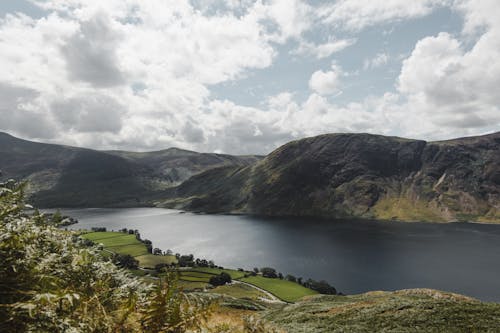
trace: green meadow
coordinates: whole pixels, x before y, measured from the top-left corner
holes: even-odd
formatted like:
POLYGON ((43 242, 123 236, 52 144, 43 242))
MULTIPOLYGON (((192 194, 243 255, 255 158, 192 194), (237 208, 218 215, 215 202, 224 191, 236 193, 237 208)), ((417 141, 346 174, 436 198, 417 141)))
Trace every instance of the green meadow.
POLYGON ((269 292, 282 300, 289 302, 295 302, 301 298, 305 296, 318 294, 317 292, 307 288, 297 283, 285 280, 274 278, 268 278, 260 276, 248 276, 250 277, 241 278, 240 281, 248 283, 258 287, 269 292))
POLYGON ((139 261, 139 266, 145 268, 153 268, 158 264, 169 264, 178 262, 174 256, 155 255, 148 253, 146 246, 143 243, 136 239, 135 235, 118 232, 91 232, 89 233, 82 234, 82 237, 93 241, 94 243, 103 245, 105 251, 107 251, 119 254, 130 255, 139 261))

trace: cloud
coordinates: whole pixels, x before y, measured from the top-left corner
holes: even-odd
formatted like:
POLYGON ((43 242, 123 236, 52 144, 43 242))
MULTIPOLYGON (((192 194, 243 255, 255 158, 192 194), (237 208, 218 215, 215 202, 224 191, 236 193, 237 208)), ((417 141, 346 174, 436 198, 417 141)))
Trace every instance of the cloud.
POLYGON ((470 51, 466 51, 459 41, 446 33, 441 33, 437 36, 424 38, 417 43, 410 57, 405 60, 399 78, 398 89, 414 106, 418 106, 421 117, 440 127, 455 128, 467 128, 471 129, 500 123, 500 98, 496 87, 500 86, 500 67, 496 65, 493 59, 500 59, 500 31, 490 30, 482 36, 470 51))
POLYGON ((86 96, 80 96, 56 101, 49 107, 54 118, 58 120, 62 127, 68 130, 87 133, 105 132, 116 133, 120 131, 122 127, 122 118, 125 113, 125 107, 109 96, 101 95, 95 95, 91 94, 86 96))
POLYGON ((119 67, 119 60, 116 53, 116 49, 119 44, 120 34, 110 27, 111 23, 109 19, 103 12, 95 16, 88 21, 81 22, 81 28, 72 35, 61 49, 67 64, 68 73, 71 79, 87 82, 97 87, 106 87, 124 84, 126 81, 119 67))
POLYGON ((309 88, 314 91, 322 95, 330 95, 335 93, 339 91, 340 78, 343 74, 343 73, 340 67, 336 65, 333 65, 331 70, 326 72, 319 70, 313 73, 309 81, 309 88))
POLYGON ((386 53, 377 53, 373 58, 369 59, 365 59, 363 66, 364 70, 377 68, 383 66, 387 64, 390 58, 390 56, 386 53))
POLYGON ((332 4, 323 5, 320 12, 324 22, 349 30, 356 31, 362 30, 366 27, 378 24, 384 24, 405 19, 416 18, 427 15, 436 8, 451 2, 446 0, 422 0, 418 1, 396 0, 373 0, 369 1, 361 0, 339 0, 332 4))
POLYGON ((308 55, 312 55, 318 59, 322 59, 330 56, 335 53, 339 52, 352 45, 357 41, 354 39, 343 39, 337 40, 330 38, 328 42, 321 44, 316 44, 302 40, 298 48, 290 52, 293 54, 308 55))
POLYGON ((204 133, 202 129, 196 125, 194 125, 192 121, 188 121, 183 128, 182 133, 186 141, 192 143, 200 143, 204 141, 204 133))
MULTIPOLYGON (((352 66, 359 65, 359 55, 351 57, 351 53, 365 50, 366 37, 360 32, 368 27, 423 17, 452 1, 425 0, 414 2, 390 0, 378 1, 343 0, 319 4, 315 2, 275 0, 263 1, 179 0, 174 3, 161 0, 110 0, 104 1, 49 0, 36 2, 46 10, 46 16, 37 19, 21 14, 8 14, 0 19, 0 128, 28 138, 42 138, 53 142, 107 149, 155 150, 173 146, 202 151, 218 151, 230 153, 266 153, 289 140, 329 132, 368 132, 433 139, 498 131, 500 98, 495 88, 500 85, 500 28, 498 6, 495 0, 453 0, 453 14, 464 18, 463 30, 424 37, 408 49, 394 88, 375 96, 361 96, 349 101, 348 91, 363 86, 366 73, 352 66), (235 86, 256 84, 267 74, 280 75, 286 70, 284 78, 272 76, 279 86, 264 92, 261 100, 249 107, 216 92, 215 85, 235 86), (324 66, 334 60, 331 69, 324 66), (330 98, 343 92, 341 98, 330 98), (297 53, 302 57, 288 57, 297 53), (347 75, 356 71, 359 75, 347 75)), ((375 68, 397 60, 384 53, 370 49, 374 57, 365 61, 365 68, 375 68)))
POLYGON ((55 135, 54 125, 50 118, 37 106, 39 94, 34 90, 0 82, 0 119, 3 119, 0 123, 0 130, 11 132, 18 135, 34 138, 41 138, 46 139, 51 138, 55 135))

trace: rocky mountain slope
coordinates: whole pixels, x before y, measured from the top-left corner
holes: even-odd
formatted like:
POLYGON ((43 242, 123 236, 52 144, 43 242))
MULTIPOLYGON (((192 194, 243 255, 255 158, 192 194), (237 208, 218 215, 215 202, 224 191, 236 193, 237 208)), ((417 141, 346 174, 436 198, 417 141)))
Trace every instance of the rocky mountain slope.
POLYGON ((464 220, 500 222, 500 133, 436 142, 429 142, 365 134, 329 134, 291 142, 279 148, 257 163, 246 167, 235 166, 212 169, 192 177, 173 190, 164 193, 165 200, 158 200, 157 205, 211 213, 243 213, 282 216, 312 216, 334 218, 356 217, 413 221, 460 221, 464 220))
POLYGON ((138 153, 121 151, 113 151, 109 152, 58 145, 40 143, 19 139, 0 131, 0 180, 11 178, 29 181, 28 191, 31 195, 31 201, 39 207, 93 207, 116 206, 138 206, 150 204, 150 198, 160 191, 178 184, 193 175, 211 168, 223 166, 244 166, 259 160, 258 156, 235 156, 215 154, 204 154, 172 148, 163 151, 138 153))

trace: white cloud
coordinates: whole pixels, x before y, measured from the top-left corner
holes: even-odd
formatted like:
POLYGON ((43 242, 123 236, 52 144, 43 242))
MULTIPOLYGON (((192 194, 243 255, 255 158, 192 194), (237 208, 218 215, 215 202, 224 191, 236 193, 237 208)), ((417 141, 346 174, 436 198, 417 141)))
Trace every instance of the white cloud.
POLYGON ((303 1, 301 0, 271 0, 268 4, 261 7, 261 10, 266 13, 268 19, 270 19, 279 27, 280 35, 276 36, 276 40, 282 42, 286 39, 291 37, 298 38, 302 35, 302 33, 310 28, 313 22, 313 8, 303 1))
POLYGON ((390 58, 390 56, 386 53, 382 52, 375 55, 373 58, 369 59, 365 59, 363 66, 364 70, 377 68, 383 66, 387 64, 390 58))
POLYGON ((317 44, 309 42, 302 40, 297 49, 293 50, 291 54, 312 55, 318 59, 322 59, 330 56, 333 54, 343 50, 348 47, 354 44, 357 41, 354 39, 342 39, 336 40, 331 38, 325 43, 321 44, 317 44))
MULTIPOLYGON (((104 148, 155 149, 171 145, 195 149, 218 148, 226 138, 214 136, 218 124, 246 123, 244 118, 228 119, 216 113, 212 116, 207 116, 211 85, 244 77, 249 70, 270 67, 276 56, 276 43, 284 43, 291 38, 299 38, 310 26, 310 6, 301 1, 276 1, 246 3, 238 14, 228 11, 221 15, 206 15, 194 8, 188 0, 171 3, 161 0, 142 1, 136 0, 83 1, 79 0, 37 1, 50 14, 40 19, 34 19, 21 14, 7 15, 0 21, 0 84, 12 99, 2 107, 2 114, 15 111, 16 117, 2 122, 1 128, 28 138, 53 137, 53 141, 104 148), (38 121, 39 126, 28 126, 26 120, 44 117, 44 122, 38 121)), ((252 132, 265 134, 265 129, 252 132)))
POLYGON ((116 54, 116 49, 122 36, 111 28, 111 20, 103 13, 99 13, 88 21, 81 22, 80 29, 73 34, 61 48, 65 60, 67 65, 67 69, 71 79, 87 82, 98 87, 104 87, 117 85, 125 83, 125 79, 119 68, 119 59, 116 54))
POLYGON ((417 1, 397 0, 372 0, 368 1, 362 0, 339 0, 332 4, 323 5, 321 12, 324 22, 332 24, 350 30, 356 31, 372 25, 391 22, 405 19, 421 17, 429 14, 435 8, 451 2, 446 0, 421 0, 417 1))
POLYGON ((496 88, 500 86, 500 66, 496 65, 494 59, 500 59, 500 32, 491 30, 482 36, 470 51, 465 51, 460 42, 448 34, 442 33, 435 37, 427 37, 418 42, 410 57, 404 61, 399 81, 398 90, 408 98, 409 102, 419 109, 420 116, 428 122, 443 128, 450 128, 467 129, 482 128, 500 123, 500 98, 496 88))
POLYGON ((319 70, 313 73, 309 81, 309 88, 314 91, 322 95, 330 95, 335 93, 339 91, 340 79, 343 73, 340 67, 334 64, 331 70, 326 72, 319 70))

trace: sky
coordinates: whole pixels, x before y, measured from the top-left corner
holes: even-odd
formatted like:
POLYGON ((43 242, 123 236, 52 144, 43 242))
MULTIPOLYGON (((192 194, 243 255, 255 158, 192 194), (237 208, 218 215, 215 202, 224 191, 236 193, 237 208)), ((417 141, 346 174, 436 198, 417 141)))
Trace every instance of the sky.
POLYGON ((104 149, 147 151, 176 147, 198 151, 237 154, 266 154, 288 141, 326 133, 360 132, 429 140, 438 140, 500 131, 500 7, 497 0, 340 0, 336 1, 268 0, 0 0, 0 130, 30 140, 104 149))

